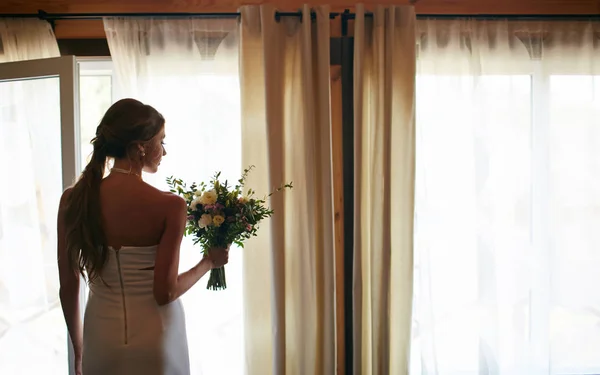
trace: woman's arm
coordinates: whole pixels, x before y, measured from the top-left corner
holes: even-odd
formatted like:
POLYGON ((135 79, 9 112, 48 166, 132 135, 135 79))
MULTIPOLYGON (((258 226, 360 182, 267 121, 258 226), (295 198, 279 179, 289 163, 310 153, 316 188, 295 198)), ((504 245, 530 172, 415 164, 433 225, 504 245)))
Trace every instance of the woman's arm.
POLYGON ((186 272, 178 274, 180 246, 184 234, 187 217, 187 203, 181 198, 172 194, 167 202, 166 207, 166 217, 165 228, 158 247, 154 271, 154 295, 156 302, 160 305, 165 305, 177 299, 186 292, 203 276, 213 268, 221 267, 228 262, 228 249, 214 249, 209 252, 209 256, 205 257, 195 266, 186 272))
POLYGON ((70 266, 66 246, 66 232, 64 218, 67 198, 70 193, 70 188, 62 194, 59 206, 57 224, 57 252, 60 287, 59 294, 62 308, 70 337, 74 348, 76 361, 81 359, 83 342, 83 333, 80 312, 79 290, 80 288, 80 274, 70 266))

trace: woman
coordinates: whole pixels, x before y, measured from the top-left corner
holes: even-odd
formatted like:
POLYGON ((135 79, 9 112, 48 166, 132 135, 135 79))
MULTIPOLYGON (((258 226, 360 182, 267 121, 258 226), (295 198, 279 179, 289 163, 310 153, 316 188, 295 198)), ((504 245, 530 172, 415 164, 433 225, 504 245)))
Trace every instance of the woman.
POLYGON ((189 363, 184 313, 179 298, 212 268, 221 267, 228 262, 228 249, 212 249, 197 265, 186 272, 178 274, 180 246, 186 223, 187 205, 180 197, 156 189, 142 181, 142 171, 155 174, 165 153, 163 141, 165 137, 164 117, 152 107, 131 99, 117 101, 108 109, 97 129, 91 160, 75 185, 64 192, 60 202, 58 217, 58 259, 60 279, 60 298, 69 333, 75 350, 75 368, 77 374, 127 375, 170 375, 189 374, 189 363), (80 316, 79 283, 80 275, 87 276, 90 291, 82 328, 80 316), (104 178, 106 158, 114 158, 114 164, 108 176, 104 178))

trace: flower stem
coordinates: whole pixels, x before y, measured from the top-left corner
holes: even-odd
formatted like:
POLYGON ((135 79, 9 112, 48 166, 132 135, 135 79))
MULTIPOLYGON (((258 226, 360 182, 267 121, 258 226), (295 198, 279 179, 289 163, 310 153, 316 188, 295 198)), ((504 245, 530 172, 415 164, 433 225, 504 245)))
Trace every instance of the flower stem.
POLYGON ((207 285, 207 289, 212 290, 223 290, 227 288, 226 283, 225 270, 224 265, 223 267, 217 268, 211 270, 210 277, 207 285))

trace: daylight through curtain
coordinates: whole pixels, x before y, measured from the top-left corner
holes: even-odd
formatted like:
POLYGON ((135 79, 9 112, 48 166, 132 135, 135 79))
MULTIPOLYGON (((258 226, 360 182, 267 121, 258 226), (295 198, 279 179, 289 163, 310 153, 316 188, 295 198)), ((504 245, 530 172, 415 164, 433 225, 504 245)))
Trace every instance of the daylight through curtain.
MULTIPOLYGON (((56 212, 63 187, 61 161, 59 82, 57 77, 0 82, 0 374, 30 373, 67 374, 67 333, 58 296, 58 272, 56 264, 56 212)), ((55 36, 48 22, 30 19, 0 19, 0 63, 56 57, 60 56, 55 36)))
POLYGON ((600 329, 598 322, 600 292, 594 286, 600 284, 600 210, 600 22, 528 22, 457 20, 423 20, 418 22, 417 131, 417 164, 415 246, 415 303, 412 368, 414 374, 468 374, 531 375, 599 373, 600 329))

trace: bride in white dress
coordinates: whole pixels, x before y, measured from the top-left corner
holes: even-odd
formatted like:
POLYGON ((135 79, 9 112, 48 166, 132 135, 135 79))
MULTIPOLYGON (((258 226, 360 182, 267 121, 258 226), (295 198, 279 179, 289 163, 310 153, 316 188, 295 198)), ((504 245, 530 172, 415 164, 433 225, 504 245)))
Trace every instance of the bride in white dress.
POLYGON ((186 203, 178 196, 158 190, 142 181, 142 172, 155 173, 164 154, 165 120, 155 109, 132 99, 123 99, 112 105, 105 114, 92 141, 94 149, 91 160, 74 186, 66 190, 61 199, 58 217, 58 260, 60 279, 60 298, 69 333, 75 352, 75 374, 92 375, 185 375, 190 374, 184 312, 179 297, 192 287, 201 277, 213 268, 226 264, 228 260, 228 249, 213 249, 194 267, 184 273, 178 274, 180 245, 184 233, 187 211, 186 203), (80 317, 79 284, 81 275, 87 278, 90 290, 83 326, 80 317), (104 172, 107 158, 114 158, 114 164, 110 174, 104 179, 104 172))

